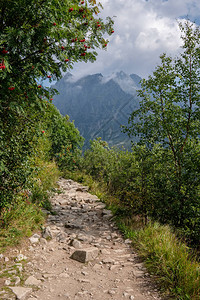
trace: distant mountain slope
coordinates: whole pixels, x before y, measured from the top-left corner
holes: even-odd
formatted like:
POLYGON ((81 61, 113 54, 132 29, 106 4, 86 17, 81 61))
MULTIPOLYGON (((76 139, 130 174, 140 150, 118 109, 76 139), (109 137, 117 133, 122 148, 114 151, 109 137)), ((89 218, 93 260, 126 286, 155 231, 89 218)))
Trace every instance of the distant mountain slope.
POLYGON ((128 75, 121 71, 113 74, 111 76, 105 77, 101 74, 88 75, 77 80, 69 73, 68 73, 53 86, 59 91, 59 95, 54 97, 54 103, 63 115, 69 114, 71 120, 74 120, 76 126, 85 140, 87 147, 89 140, 100 136, 110 144, 108 145, 127 145, 131 143, 125 134, 121 132, 120 126, 127 124, 128 118, 132 111, 139 106, 139 101, 136 95, 136 90, 139 86, 140 77, 134 74, 128 75))

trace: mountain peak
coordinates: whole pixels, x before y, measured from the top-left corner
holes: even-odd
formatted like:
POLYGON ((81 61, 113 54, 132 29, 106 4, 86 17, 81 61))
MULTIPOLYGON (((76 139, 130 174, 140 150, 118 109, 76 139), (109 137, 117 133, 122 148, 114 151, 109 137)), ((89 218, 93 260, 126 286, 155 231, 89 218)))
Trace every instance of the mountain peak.
POLYGON ((130 76, 125 73, 126 72, 121 71, 120 72, 116 72, 116 77, 120 79, 124 79, 128 77, 126 76, 130 76))
POLYGON ((56 87, 60 94, 54 97, 54 103, 63 115, 68 114, 80 131, 86 141, 86 145, 88 145, 90 139, 101 136, 103 140, 108 141, 112 145, 116 145, 122 143, 128 143, 128 139, 121 131, 120 125, 127 123, 130 112, 139 106, 139 101, 136 95, 136 90, 137 86, 134 81, 129 75, 122 71, 120 71, 109 76, 104 76, 100 73, 79 77, 70 75, 70 73, 66 74, 64 78, 57 82, 56 87))
POLYGON ((66 80, 70 79, 74 76, 69 72, 68 72, 64 75, 63 79, 66 80))
POLYGON ((119 72, 114 73, 110 76, 105 77, 103 80, 103 82, 108 82, 106 81, 112 80, 120 86, 120 87, 123 91, 132 95, 135 95, 138 87, 138 82, 135 82, 134 78, 127 74, 123 71, 119 71, 119 72))

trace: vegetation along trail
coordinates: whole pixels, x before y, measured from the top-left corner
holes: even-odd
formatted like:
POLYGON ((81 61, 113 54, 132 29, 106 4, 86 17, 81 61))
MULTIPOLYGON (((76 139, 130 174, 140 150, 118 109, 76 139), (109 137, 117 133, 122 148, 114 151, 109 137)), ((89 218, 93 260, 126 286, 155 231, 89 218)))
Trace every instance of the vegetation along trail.
POLYGON ((53 208, 56 214, 49 215, 46 226, 43 231, 42 236, 36 234, 31 237, 27 250, 22 250, 7 263, 7 270, 11 273, 22 266, 20 276, 16 278, 16 272, 13 272, 13 278, 4 282, 9 286, 6 292, 1 293, 0 299, 38 299, 42 300, 83 299, 87 300, 92 299, 98 300, 103 299, 109 299, 118 300, 127 299, 144 300, 161 299, 158 294, 157 290, 145 268, 132 248, 130 239, 125 241, 112 220, 112 214, 110 210, 105 209, 105 204, 99 201, 98 197, 88 193, 87 188, 71 180, 59 179, 59 185, 62 192, 57 193, 52 199, 53 208), (20 278, 24 278, 20 282, 20 278))

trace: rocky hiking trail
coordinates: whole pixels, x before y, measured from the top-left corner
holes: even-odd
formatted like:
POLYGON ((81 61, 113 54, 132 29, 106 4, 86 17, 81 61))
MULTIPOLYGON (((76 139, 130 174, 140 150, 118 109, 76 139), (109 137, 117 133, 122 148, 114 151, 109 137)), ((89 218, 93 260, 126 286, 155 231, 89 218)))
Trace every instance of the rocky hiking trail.
POLYGON ((58 183, 60 187, 61 193, 56 193, 52 199, 52 204, 56 215, 48 215, 47 223, 42 234, 35 234, 29 239, 28 244, 20 249, 13 249, 10 253, 8 257, 1 255, 1 263, 4 267, 1 270, 0 282, 1 288, 0 295, 0 299, 38 300, 77 300, 81 299, 88 300, 92 299, 99 300, 156 300, 161 299, 155 286, 152 281, 151 277, 147 272, 143 264, 132 247, 130 240, 125 240, 117 228, 112 218, 112 214, 96 196, 92 195, 87 192, 88 188, 81 185, 71 180, 60 179, 58 183))

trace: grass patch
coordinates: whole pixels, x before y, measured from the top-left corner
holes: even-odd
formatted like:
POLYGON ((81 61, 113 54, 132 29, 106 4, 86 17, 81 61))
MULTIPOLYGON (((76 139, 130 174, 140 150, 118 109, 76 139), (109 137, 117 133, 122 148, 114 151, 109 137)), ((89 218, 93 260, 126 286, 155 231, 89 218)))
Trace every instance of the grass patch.
POLYGON ((123 221, 118 220, 118 225, 125 235, 127 237, 132 239, 134 246, 138 251, 139 254, 143 259, 147 268, 150 273, 156 275, 156 278, 164 292, 175 299, 188 300, 196 300, 200 299, 200 266, 195 257, 192 256, 190 250, 185 244, 178 240, 170 227, 166 225, 164 226, 157 223, 150 223, 142 229, 138 230, 133 230, 123 221))
POLYGON ((30 176, 29 181, 29 187, 25 190, 21 190, 15 197, 14 201, 10 205, 8 204, 2 209, 0 217, 0 251, 2 252, 9 246, 15 246, 19 244, 22 238, 26 237, 30 237, 34 231, 41 229, 45 221, 46 216, 42 211, 42 207, 51 212, 52 210, 51 204, 49 200, 50 196, 53 194, 53 190, 56 186, 56 182, 58 179, 60 174, 55 162, 43 161, 38 158, 34 165, 37 166, 37 171, 30 176))
POLYGON ((14 246, 19 244, 20 240, 24 237, 30 237, 32 233, 36 230, 40 229, 45 220, 45 217, 40 208, 36 207, 37 206, 31 203, 29 204, 23 201, 19 201, 4 211, 4 215, 2 216, 2 220, 3 224, 0 229, 0 251, 2 252, 9 246, 14 246))
POLYGON ((149 272, 154 275, 161 288, 161 291, 167 296, 172 299, 187 300, 200 300, 200 265, 197 261, 196 257, 191 255, 189 247, 178 239, 169 226, 163 226, 158 223, 150 223, 144 227, 141 218, 135 216, 131 216, 127 210, 121 206, 119 201, 110 195, 106 190, 106 184, 95 182, 91 177, 79 171, 75 173, 67 172, 64 174, 65 178, 70 178, 83 184, 89 186, 90 192, 99 196, 100 194, 100 199, 106 203, 108 207, 116 215, 116 222, 119 228, 127 238, 131 239, 141 258, 142 257, 149 272))

